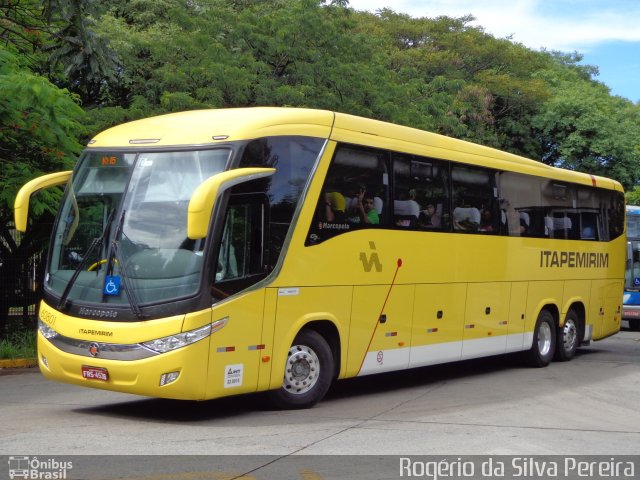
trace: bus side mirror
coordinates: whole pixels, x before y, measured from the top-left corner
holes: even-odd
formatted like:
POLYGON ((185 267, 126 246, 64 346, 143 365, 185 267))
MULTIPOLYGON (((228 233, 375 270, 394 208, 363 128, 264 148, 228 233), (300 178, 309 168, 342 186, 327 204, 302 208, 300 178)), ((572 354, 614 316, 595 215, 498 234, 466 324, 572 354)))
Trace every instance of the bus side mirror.
POLYGON ((235 185, 249 181, 273 175, 275 172, 275 168, 242 168, 225 171, 212 176, 203 182, 197 187, 192 196, 188 206, 187 229, 187 237, 194 240, 206 237, 208 230, 210 218, 216 201, 223 192, 235 185))
POLYGON ((14 202, 14 218, 16 230, 22 232, 26 231, 28 217, 29 203, 31 195, 42 189, 65 184, 71 176, 72 171, 64 171, 55 173, 44 175, 34 179, 25 184, 19 191, 14 202))

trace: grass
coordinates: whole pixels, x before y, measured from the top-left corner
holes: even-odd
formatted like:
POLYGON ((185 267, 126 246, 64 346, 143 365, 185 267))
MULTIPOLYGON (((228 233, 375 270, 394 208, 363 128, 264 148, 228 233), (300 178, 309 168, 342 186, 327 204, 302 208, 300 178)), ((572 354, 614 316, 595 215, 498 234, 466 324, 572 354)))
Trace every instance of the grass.
POLYGON ((22 331, 10 334, 7 338, 0 339, 0 359, 8 359, 31 358, 36 357, 36 331, 22 331))

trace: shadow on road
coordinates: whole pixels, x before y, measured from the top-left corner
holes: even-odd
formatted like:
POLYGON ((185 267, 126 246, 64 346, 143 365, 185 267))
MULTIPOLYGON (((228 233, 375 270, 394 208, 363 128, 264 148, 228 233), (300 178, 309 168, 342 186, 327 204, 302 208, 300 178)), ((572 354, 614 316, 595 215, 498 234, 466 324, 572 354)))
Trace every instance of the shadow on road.
MULTIPOLYGON (((226 419, 257 412, 273 413, 278 411, 273 407, 264 393, 255 393, 204 401, 191 401, 141 398, 130 401, 73 409, 79 413, 109 416, 121 418, 143 419, 162 422, 197 422, 226 419)), ((409 389, 421 386, 437 385, 445 381, 455 381, 466 377, 513 369, 524 369, 520 357, 513 355, 507 355, 418 368, 404 371, 385 373, 343 380, 334 383, 324 400, 331 401, 352 398, 396 390, 409 389)))
MULTIPOLYGON (((559 388, 580 388, 583 382, 592 384, 609 379, 615 370, 608 369, 600 373, 600 377, 592 375, 580 380, 570 373, 573 368, 591 368, 586 365, 581 367, 576 364, 580 362, 629 363, 640 363, 640 340, 630 336, 620 335, 591 347, 579 349, 574 360, 567 363, 554 363, 546 369, 534 369, 524 365, 520 354, 513 354, 477 359, 355 378, 335 382, 324 400, 326 404, 391 392, 403 393, 403 391, 418 388, 426 389, 465 380, 478 381, 479 377, 495 374, 505 375, 522 370, 524 374, 529 371, 531 380, 510 394, 529 396, 539 394, 536 385, 531 385, 539 375, 558 377, 559 388)), ((77 413, 168 423, 198 423, 210 421, 223 422, 245 415, 262 412, 266 423, 273 422, 273 414, 282 415, 272 407, 265 393, 255 393, 198 402, 161 399, 136 398, 128 401, 74 409, 77 413)), ((313 410, 304 414, 310 418, 315 415, 313 410)), ((322 401, 317 408, 316 414, 321 413, 322 401)), ((288 411, 289 419, 296 413, 288 411)))

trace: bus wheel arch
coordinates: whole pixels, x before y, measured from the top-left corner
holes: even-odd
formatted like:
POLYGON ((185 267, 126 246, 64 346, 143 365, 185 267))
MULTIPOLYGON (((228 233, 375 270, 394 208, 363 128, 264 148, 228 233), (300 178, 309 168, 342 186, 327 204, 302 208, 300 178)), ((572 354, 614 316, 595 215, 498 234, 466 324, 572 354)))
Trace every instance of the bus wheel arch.
POLYGON ((324 397, 336 376, 339 365, 339 333, 331 321, 315 321, 307 324, 298 331, 288 351, 283 377, 283 382, 279 389, 268 392, 271 401, 277 408, 288 409, 310 408, 324 397))
POLYGON ((534 329, 532 346, 525 354, 525 359, 528 364, 535 367, 545 367, 550 363, 554 356, 556 348, 556 338, 559 315, 556 305, 546 305, 539 312, 534 329))
POLYGON ((562 361, 568 361, 573 358, 581 341, 584 336, 585 312, 584 305, 580 302, 575 302, 568 310, 562 325, 558 327, 556 339, 556 345, 555 360, 562 361))

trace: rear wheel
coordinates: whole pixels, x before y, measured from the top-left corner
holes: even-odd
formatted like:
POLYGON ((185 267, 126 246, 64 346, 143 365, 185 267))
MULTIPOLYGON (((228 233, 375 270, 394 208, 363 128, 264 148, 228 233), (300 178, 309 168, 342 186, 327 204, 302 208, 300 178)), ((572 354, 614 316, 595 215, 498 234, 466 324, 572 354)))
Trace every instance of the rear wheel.
POLYGON ((548 310, 542 310, 539 314, 534 332, 533 344, 531 348, 526 354, 526 360, 531 366, 540 367, 545 367, 550 363, 554 355, 556 344, 556 331, 554 318, 548 310))
POLYGON ((555 359, 559 361, 567 361, 572 359, 575 355, 579 342, 579 336, 578 331, 579 319, 574 310, 570 310, 568 313, 563 327, 559 328, 557 332, 557 341, 556 346, 555 359))
POLYGON ((332 383, 334 368, 334 359, 330 347, 324 338, 314 330, 306 329, 299 332, 287 354, 282 388, 268 393, 272 401, 279 408, 287 409, 308 408, 314 405, 324 397, 332 383))

